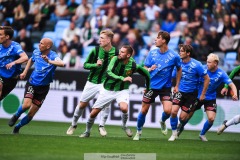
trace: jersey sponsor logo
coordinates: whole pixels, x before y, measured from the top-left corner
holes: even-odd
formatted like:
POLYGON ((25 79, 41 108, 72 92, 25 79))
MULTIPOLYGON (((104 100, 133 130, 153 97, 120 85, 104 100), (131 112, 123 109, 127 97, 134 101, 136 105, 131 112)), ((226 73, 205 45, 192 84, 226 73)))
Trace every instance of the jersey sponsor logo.
POLYGON ((126 75, 129 76, 133 75, 132 74, 132 70, 128 70, 127 72, 126 70, 126 75))
POLYGON ((169 61, 169 59, 167 59, 166 58, 165 63, 168 63, 169 61))
POLYGON ((205 69, 204 72, 204 74, 207 74, 207 69, 205 69))
POLYGON ((191 72, 193 68, 189 67, 188 70, 188 72, 191 72))
POLYGON ((6 53, 7 56, 9 56, 13 49, 13 47, 12 45, 6 53))
POLYGON ((191 68, 195 68, 197 66, 196 63, 192 62, 191 62, 190 66, 191 68))

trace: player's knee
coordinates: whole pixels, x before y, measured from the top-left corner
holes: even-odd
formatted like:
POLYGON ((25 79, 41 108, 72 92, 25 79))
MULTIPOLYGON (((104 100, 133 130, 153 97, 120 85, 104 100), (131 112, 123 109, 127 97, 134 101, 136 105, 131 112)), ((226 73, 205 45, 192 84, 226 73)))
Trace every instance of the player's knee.
POLYGON ((214 122, 215 118, 213 117, 209 117, 208 119, 209 123, 213 124, 212 123, 214 122))
POLYGON ((93 108, 90 114, 90 118, 95 118, 101 110, 97 108, 93 108))
POLYGON ((142 107, 141 112, 146 115, 148 112, 148 108, 146 108, 142 107))
POLYGON ((188 119, 188 118, 189 117, 180 115, 179 120, 184 122, 185 121, 188 119))
POLYGON ((82 109, 86 108, 88 106, 88 102, 83 102, 81 101, 78 106, 82 109))
POLYGON ((127 113, 128 111, 128 107, 123 107, 125 108, 121 108, 121 110, 123 113, 127 113))
POLYGON ((169 108, 168 110, 164 110, 165 114, 170 115, 171 115, 171 110, 169 108))
POLYGON ((172 108, 171 115, 171 116, 176 117, 178 112, 178 109, 176 109, 172 108))
POLYGON ((28 113, 28 116, 32 118, 33 118, 36 113, 39 109, 36 105, 35 107, 31 107, 31 108, 28 113))
POLYGON ((30 108, 32 104, 32 101, 30 100, 24 100, 23 104, 22 105, 23 108, 26 109, 30 108))

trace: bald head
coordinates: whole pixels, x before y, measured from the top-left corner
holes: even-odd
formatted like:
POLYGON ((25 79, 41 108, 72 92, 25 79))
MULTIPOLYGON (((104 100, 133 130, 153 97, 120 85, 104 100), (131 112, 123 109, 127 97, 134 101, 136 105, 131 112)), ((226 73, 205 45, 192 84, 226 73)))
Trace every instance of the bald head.
POLYGON ((42 39, 46 45, 50 47, 51 48, 49 48, 50 50, 53 45, 53 41, 49 38, 44 38, 42 39))
POLYGON ((53 45, 53 41, 49 38, 44 38, 40 41, 39 48, 41 52, 48 52, 51 48, 53 45))

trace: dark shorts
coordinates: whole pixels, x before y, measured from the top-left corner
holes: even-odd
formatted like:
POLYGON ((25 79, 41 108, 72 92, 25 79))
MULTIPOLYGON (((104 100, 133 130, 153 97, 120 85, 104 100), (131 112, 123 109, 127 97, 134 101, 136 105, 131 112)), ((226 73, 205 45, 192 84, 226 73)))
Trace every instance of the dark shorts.
POLYGON ((32 85, 29 83, 27 83, 25 87, 24 98, 28 98, 32 99, 32 103, 38 106, 38 107, 42 107, 41 106, 43 103, 48 93, 50 86, 51 85, 41 86, 36 86, 32 85))
POLYGON ((16 78, 8 78, 0 77, 0 84, 1 82, 3 86, 2 87, 2 94, 0 98, 0 101, 6 97, 16 86, 18 79, 16 78))
POLYGON ((212 100, 207 100, 199 101, 199 99, 197 105, 196 103, 195 111, 201 109, 201 106, 204 105, 204 111, 211 111, 216 112, 217 110, 217 108, 216 99, 212 100))
POLYGON ((149 98, 148 98, 145 96, 143 96, 143 98, 142 102, 149 104, 154 103, 155 101, 155 99, 158 95, 160 99, 160 101, 172 101, 172 97, 171 88, 164 88, 159 90, 153 89, 152 88, 152 93, 149 97, 148 95, 149 98))
POLYGON ((182 111, 189 113, 190 113, 190 112, 193 108, 192 109, 193 105, 197 99, 197 95, 198 95, 197 91, 194 92, 187 93, 183 92, 178 92, 174 94, 173 98, 172 102, 173 100, 173 105, 179 105, 181 107, 182 111))

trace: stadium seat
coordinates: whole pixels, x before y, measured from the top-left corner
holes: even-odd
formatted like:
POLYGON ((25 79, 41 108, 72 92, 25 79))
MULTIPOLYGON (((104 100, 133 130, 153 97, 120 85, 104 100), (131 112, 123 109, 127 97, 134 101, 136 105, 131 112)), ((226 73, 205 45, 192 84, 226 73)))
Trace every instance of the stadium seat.
POLYGON ((142 48, 139 52, 139 56, 134 58, 137 58, 135 59, 138 64, 142 64, 144 61, 148 53, 148 50, 146 48, 142 48))
POLYGON ((227 52, 225 57, 224 66, 227 70, 228 71, 230 71, 235 67, 234 64, 236 61, 237 56, 237 52, 227 52))
POLYGON ((104 0, 95 0, 95 2, 93 3, 102 4, 104 3, 104 0))
POLYGON ((178 36, 174 37, 171 37, 170 42, 169 40, 168 46, 170 49, 175 50, 178 48, 178 45, 180 37, 178 36))
POLYGON ((54 42, 55 46, 58 47, 59 47, 59 46, 61 39, 59 39, 57 38, 54 42))
MULTIPOLYGON (((75 0, 75 3, 80 4, 81 4, 82 0, 75 0)), ((71 0, 68 0, 67 5, 71 4, 71 0)))
POLYGON ((45 31, 42 37, 43 38, 48 38, 52 39, 53 43, 56 39, 56 33, 51 31, 47 31, 46 33, 45 31))
POLYGON ((82 0, 76 0, 75 2, 79 4, 83 3, 82 2, 82 0))
POLYGON ((88 46, 84 48, 83 49, 83 59, 86 59, 92 49, 96 47, 94 46, 88 46))
POLYGON ((59 31, 63 32, 64 29, 68 27, 69 27, 70 23, 70 21, 68 20, 58 20, 55 26, 55 30, 54 28, 55 32, 61 32, 59 31))
POLYGON ((30 35, 30 37, 33 43, 39 43, 44 32, 38 31, 33 31, 30 35))
POLYGON ((93 4, 93 8, 95 9, 99 7, 104 4, 104 0, 95 0, 95 2, 93 4))
POLYGON ((34 49, 38 49, 39 47, 39 43, 34 43, 33 46, 34 49))
POLYGON ((223 52, 214 52, 214 54, 218 55, 219 59, 219 65, 222 66, 224 65, 225 53, 223 52))
POLYGON ((55 30, 56 38, 57 39, 62 39, 63 35, 63 30, 57 30, 56 32, 55 30))
POLYGON ((146 45, 148 45, 150 42, 150 36, 146 35, 142 37, 145 44, 146 45))
POLYGON ((56 23, 53 21, 48 20, 47 22, 46 20, 46 24, 44 28, 44 31, 54 31, 56 23))
POLYGON ((13 22, 14 18, 12 17, 8 17, 4 19, 7 20, 11 25, 13 22))

